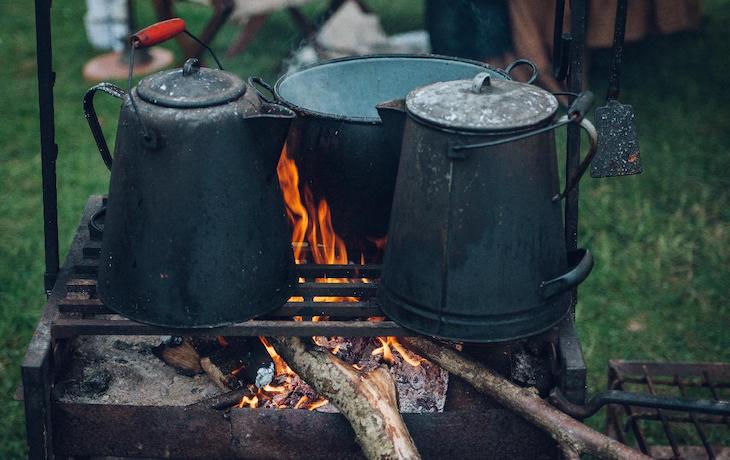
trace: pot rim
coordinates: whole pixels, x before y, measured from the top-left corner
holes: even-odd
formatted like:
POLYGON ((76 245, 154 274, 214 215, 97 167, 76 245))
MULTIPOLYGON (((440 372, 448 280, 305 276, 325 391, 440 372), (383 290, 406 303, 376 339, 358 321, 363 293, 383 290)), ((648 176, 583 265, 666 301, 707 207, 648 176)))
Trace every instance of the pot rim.
POLYGON ((533 124, 502 130, 482 130, 462 128, 457 128, 432 122, 423 118, 412 112, 406 108, 405 110, 408 118, 414 122, 425 127, 439 132, 466 136, 479 137, 503 137, 509 135, 515 135, 528 132, 549 125, 557 118, 555 113, 543 120, 533 124))
POLYGON ((315 118, 369 125, 379 125, 383 123, 379 117, 351 117, 345 115, 321 112, 305 108, 295 104, 283 98, 280 94, 279 89, 282 83, 289 77, 298 73, 312 68, 349 61, 362 60, 402 58, 429 59, 433 59, 466 63, 475 65, 500 74, 509 80, 513 80, 506 71, 495 67, 487 63, 474 60, 450 56, 435 54, 427 54, 399 53, 397 54, 375 54, 355 56, 350 56, 322 61, 302 67, 293 72, 287 73, 278 78, 274 86, 274 93, 278 102, 301 114, 315 118))

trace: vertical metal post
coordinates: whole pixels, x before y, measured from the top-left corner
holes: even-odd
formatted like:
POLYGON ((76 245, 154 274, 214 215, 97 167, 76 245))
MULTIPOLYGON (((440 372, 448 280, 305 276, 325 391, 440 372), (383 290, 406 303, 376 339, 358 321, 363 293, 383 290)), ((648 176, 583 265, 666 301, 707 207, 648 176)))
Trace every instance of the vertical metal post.
POLYGON ((28 458, 32 460, 45 460, 54 459, 51 423, 51 397, 53 376, 50 361, 50 337, 35 338, 40 335, 36 333, 30 344, 22 368, 22 373, 26 427, 26 440, 28 448, 28 458))
POLYGON ((59 269, 58 217, 56 179, 56 161, 58 149, 55 139, 54 108, 53 88, 55 80, 55 74, 52 67, 51 24, 51 0, 35 0, 37 55, 37 68, 39 103, 43 204, 45 255, 44 287, 47 293, 53 288, 59 269))
MULTIPOLYGON (((585 50, 585 33, 587 13, 585 0, 571 0, 570 4, 571 26, 572 39, 570 49, 570 65, 568 75, 568 90, 576 93, 582 91, 583 65, 583 58, 585 50)), ((565 233, 566 249, 569 251, 577 249, 578 235, 579 201, 579 187, 577 184, 572 191, 566 196, 565 205, 565 233)), ((568 128, 566 164, 566 177, 573 177, 580 163, 581 138, 581 131, 579 126, 571 124, 568 128)), ((577 290, 573 290, 573 316, 575 305, 577 301, 577 290)))

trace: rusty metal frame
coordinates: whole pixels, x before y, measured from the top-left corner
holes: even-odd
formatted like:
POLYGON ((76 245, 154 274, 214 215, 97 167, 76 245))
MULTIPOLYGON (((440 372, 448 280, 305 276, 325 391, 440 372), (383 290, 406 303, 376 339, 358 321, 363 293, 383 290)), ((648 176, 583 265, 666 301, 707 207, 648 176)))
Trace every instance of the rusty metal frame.
MULTIPOLYGON (((73 413, 76 423, 105 425, 98 414, 106 410, 94 405, 67 406, 53 401, 51 397, 54 382, 64 368, 67 344, 73 336, 85 334, 122 335, 126 334, 175 335, 193 333, 199 335, 358 335, 363 336, 408 335, 407 331, 387 320, 376 322, 364 320, 381 311, 372 296, 378 284, 360 282, 349 288, 327 283, 307 282, 299 289, 309 297, 316 295, 358 295, 365 299, 359 302, 291 302, 264 320, 255 320, 221 329, 185 331, 152 327, 111 315, 94 295, 95 277, 94 260, 99 260, 98 241, 91 238, 88 221, 104 200, 99 196, 93 196, 88 201, 64 265, 28 349, 23 365, 23 383, 30 459, 56 458, 54 450, 67 455, 73 450, 68 446, 82 438, 81 432, 62 427, 73 413), (329 314, 331 321, 291 321, 291 315, 329 314), (82 413, 87 419, 80 419, 82 413)), ((584 397, 586 368, 572 321, 567 320, 557 330, 558 341, 555 352, 561 367, 557 371, 563 392, 579 401, 584 397)), ((379 272, 378 266, 329 266, 307 265, 298 268, 305 278, 316 278, 325 273, 335 277, 359 277, 376 279, 379 272)), ((130 430, 130 436, 144 431, 125 421, 118 424, 119 432, 130 430)), ((413 423, 432 435, 429 421, 415 418, 413 423)), ((464 417, 493 417, 482 408, 475 413, 463 412, 464 417)), ((220 416, 204 411, 200 413, 189 412, 189 416, 216 419, 220 416)), ((444 423, 456 424, 457 416, 453 414, 443 418, 444 423)), ((127 413, 124 408, 118 408, 120 417, 127 413)), ((118 445, 117 453, 124 454, 124 449, 118 445)), ((462 411, 469 408, 462 405, 455 409, 462 411)), ((100 447, 100 455, 107 451, 100 447)), ((175 434, 171 426, 169 435, 175 434)))
MULTIPOLYGON (((722 450, 724 455, 730 453, 728 447, 713 445, 708 437, 708 430, 723 428, 725 436, 730 436, 730 418, 725 417, 643 408, 627 405, 609 405, 606 414, 606 428, 609 435, 623 443, 628 444, 634 443, 643 453, 660 458, 702 458, 715 459, 722 450), (699 442, 695 445, 683 445, 678 441, 675 431, 681 425, 691 425, 699 442), (646 432, 653 425, 661 428, 660 435, 654 434, 653 438, 649 437, 646 432), (666 445, 655 445, 664 441, 666 445)), ((651 394, 670 394, 687 398, 689 389, 703 389, 703 397, 717 400, 721 399, 719 391, 730 392, 730 363, 668 363, 616 360, 609 360, 608 389, 638 391, 637 387, 643 388, 643 392, 651 394)))
MULTIPOLYGON (((228 411, 218 411, 206 408, 103 405, 54 403, 54 423, 58 424, 60 433, 55 447, 60 456, 78 458, 110 457, 181 458, 255 458, 364 459, 349 424, 343 415, 295 409, 235 409, 228 411)), ((558 448, 550 437, 506 409, 477 404, 470 409, 418 414, 403 414, 404 421, 424 458, 483 458, 485 452, 499 452, 488 457, 496 459, 533 459, 538 452, 542 458, 558 458, 558 448), (468 427, 490 427, 472 429, 468 427)))
POLYGON ((88 230, 87 225, 92 215, 102 207, 102 196, 95 196, 90 198, 79 229, 80 252, 69 254, 69 271, 59 282, 65 286, 64 294, 57 304, 58 314, 50 321, 52 339, 66 339, 81 335, 165 335, 208 336, 213 335, 236 336, 308 336, 315 335, 338 336, 400 336, 413 335, 409 331, 386 319, 374 299, 378 286, 377 282, 380 272, 379 265, 302 265, 297 267, 298 276, 306 281, 299 283, 293 295, 305 299, 301 302, 289 302, 280 309, 265 317, 218 328, 188 329, 156 327, 129 320, 107 309, 96 293, 96 277, 100 253, 98 236, 88 230), (325 301, 315 302, 315 297, 353 297, 360 300, 356 302, 325 301), (349 283, 329 283, 315 280, 326 278, 349 278, 349 283), (312 321, 312 316, 329 316, 328 320, 312 321), (377 321, 369 321, 368 317, 378 317, 377 321), (295 316, 300 317, 301 321, 294 321, 295 316))

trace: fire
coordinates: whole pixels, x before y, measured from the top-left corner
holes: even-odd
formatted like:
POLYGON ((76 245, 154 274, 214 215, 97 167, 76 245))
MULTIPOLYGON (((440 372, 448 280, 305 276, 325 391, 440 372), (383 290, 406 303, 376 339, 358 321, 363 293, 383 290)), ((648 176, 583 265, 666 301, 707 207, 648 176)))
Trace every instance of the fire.
MULTIPOLYGON (((349 264, 347 247, 343 239, 334 231, 330 206, 325 199, 316 200, 310 188, 306 184, 300 191, 300 176, 294 159, 290 157, 285 145, 277 167, 277 173, 286 207, 286 212, 292 228, 292 244, 295 262, 299 264, 310 262, 318 264, 349 264)), ((269 384, 259 389, 252 396, 244 396, 237 407, 257 408, 265 401, 269 401, 273 395, 284 393, 297 376, 265 337, 259 337, 273 361, 275 369, 275 379, 282 385, 276 386, 269 384)), ((383 360, 391 364, 395 362, 394 352, 398 353, 404 361, 413 366, 419 366, 422 361, 413 358, 394 337, 379 337, 380 347, 373 350, 372 356, 383 355, 383 360)), ((324 398, 312 399, 305 395, 299 398, 293 407, 313 410, 329 402, 324 398)), ((355 302, 360 299, 353 297, 314 297, 314 302, 355 302)), ((315 281, 330 283, 348 283, 351 279, 343 278, 322 278, 315 281)), ((386 245, 386 237, 370 240, 381 253, 386 245)), ((315 343, 322 345, 328 340, 323 337, 312 337, 315 343)), ((315 322, 329 318, 314 315, 310 320, 315 322)), ((305 301, 300 297, 293 297, 288 301, 295 302, 305 301)), ((331 350, 335 355, 340 350, 340 344, 331 350)), ((365 264, 365 256, 360 254, 360 263, 365 264)), ((304 317, 296 316, 294 321, 303 321, 304 317)), ((369 318, 375 322, 382 318, 369 318)), ((363 278, 362 282, 370 282, 363 278)))
POLYGON ((306 396, 302 396, 297 402, 294 407, 296 409, 303 408, 301 407, 309 401, 309 398, 305 395, 306 396))
MULTIPOLYGON (((295 374, 265 337, 258 337, 274 363, 275 378, 283 383, 279 385, 274 385, 270 383, 256 390, 254 394, 243 396, 238 405, 239 408, 255 408, 259 407, 267 401, 271 401, 274 396, 288 393, 294 379, 297 378, 295 374)), ((328 403, 328 399, 320 398, 313 400, 303 395, 297 402, 294 407, 297 408, 305 408, 313 410, 328 403)), ((277 408, 286 408, 286 405, 278 405, 277 408)), ((250 387, 255 390, 255 387, 250 387)))
POLYGON ((265 337, 258 337, 266 349, 271 358, 274 363, 275 369, 275 375, 293 375, 294 373, 273 347, 268 341, 265 337))
POLYGON ((287 215, 292 226, 292 244, 296 263, 300 264, 305 262, 302 256, 303 250, 306 246, 307 241, 315 264, 348 264, 348 258, 345 242, 335 232, 332 224, 331 211, 327 201, 322 199, 316 204, 314 196, 309 187, 304 186, 304 202, 303 204, 299 186, 299 173, 294 160, 289 156, 285 145, 277 167, 277 174, 286 206, 287 215), (316 216, 316 220, 310 220, 310 216, 316 216))
POLYGON ((297 263, 302 263, 301 255, 305 238, 309 224, 309 215, 301 200, 299 189, 299 172, 293 159, 289 157, 285 146, 282 152, 277 168, 277 174, 286 206, 286 210, 289 220, 293 224, 292 233, 292 238, 294 253, 294 258, 297 263))
POLYGON ((383 360, 392 365, 395 361, 391 347, 398 353, 405 362, 412 366, 416 367, 420 365, 424 358, 414 359, 404 347, 399 343, 395 337, 377 337, 381 344, 381 347, 377 348, 372 351, 372 356, 383 355, 383 360))
POLYGON ((238 406, 238 408, 242 408, 247 407, 254 408, 258 407, 258 397, 255 395, 251 397, 245 396, 243 397, 238 406))
POLYGON ((286 390, 285 386, 272 386, 271 384, 267 384, 261 389, 269 393, 282 393, 286 391, 286 390))
POLYGON ((324 399, 320 399, 320 400, 313 402, 308 406, 308 410, 313 411, 320 407, 325 405, 328 404, 328 400, 324 399))

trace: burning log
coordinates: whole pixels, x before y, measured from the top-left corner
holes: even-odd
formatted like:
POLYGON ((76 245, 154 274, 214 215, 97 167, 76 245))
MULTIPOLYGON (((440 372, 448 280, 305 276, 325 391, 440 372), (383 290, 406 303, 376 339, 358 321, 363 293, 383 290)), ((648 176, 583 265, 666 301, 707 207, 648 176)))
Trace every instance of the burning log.
POLYGON ((302 339, 297 337, 280 337, 273 340, 277 350, 293 370, 318 392, 336 406, 349 421, 356 435, 357 440, 366 456, 371 459, 418 459, 420 456, 400 414, 397 403, 394 383, 387 370, 379 367, 366 374, 361 373, 328 351, 307 347, 302 339))
POLYGON ((592 429, 551 406, 530 389, 519 387, 497 375, 480 363, 450 348, 427 339, 414 337, 402 337, 401 342, 413 351, 439 365, 449 372, 465 380, 481 392, 491 397, 507 408, 512 410, 548 433, 559 443, 567 458, 578 459, 580 453, 586 453, 602 459, 650 459, 641 453, 592 429))

